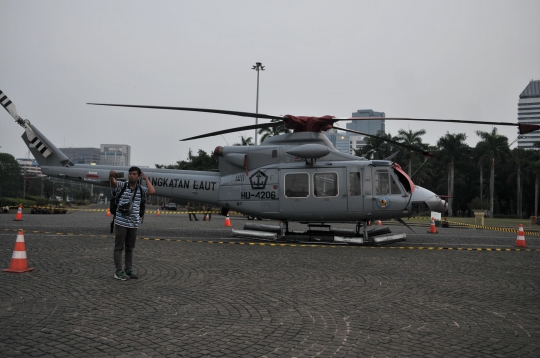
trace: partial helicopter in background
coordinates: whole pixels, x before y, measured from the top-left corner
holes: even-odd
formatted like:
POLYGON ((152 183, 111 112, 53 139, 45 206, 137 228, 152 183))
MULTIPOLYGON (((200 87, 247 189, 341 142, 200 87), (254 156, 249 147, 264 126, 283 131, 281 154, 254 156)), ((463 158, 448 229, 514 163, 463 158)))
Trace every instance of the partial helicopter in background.
MULTIPOLYGON (((368 236, 367 223, 374 220, 395 219, 403 223, 402 218, 410 216, 413 204, 425 203, 431 211, 444 212, 448 204, 441 197, 426 189, 416 186, 399 165, 388 160, 371 160, 339 152, 322 132, 331 128, 373 137, 377 136, 338 127, 334 123, 344 120, 368 120, 372 117, 335 118, 331 116, 315 117, 285 115, 281 116, 256 113, 196 108, 88 103, 95 105, 204 112, 276 120, 272 122, 227 129, 183 139, 190 140, 239 131, 284 125, 294 132, 267 138, 260 146, 217 146, 213 153, 219 163, 219 172, 190 171, 167 169, 145 169, 146 173, 159 196, 182 199, 220 206, 224 216, 231 210, 251 216, 282 221, 280 237, 287 237, 289 221, 322 226, 329 223, 346 222, 356 223, 356 234, 363 237, 360 243, 374 243, 368 236)), ((74 164, 34 126, 29 121, 18 116, 14 105, 0 90, 0 103, 24 129, 23 139, 46 175, 105 186, 109 186, 109 171, 114 170, 126 179, 128 167, 74 164)), ((385 120, 409 120, 518 126, 521 134, 540 129, 537 125, 491 122, 431 119, 387 118, 385 120)), ((386 140, 396 145, 429 156, 433 155, 421 149, 390 140, 386 140)))

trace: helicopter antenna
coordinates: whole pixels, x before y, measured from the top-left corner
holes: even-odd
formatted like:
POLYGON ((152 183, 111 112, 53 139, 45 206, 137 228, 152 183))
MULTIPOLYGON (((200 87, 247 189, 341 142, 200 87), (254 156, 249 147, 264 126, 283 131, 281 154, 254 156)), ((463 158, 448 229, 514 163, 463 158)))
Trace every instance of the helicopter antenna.
POLYGON ((520 136, 519 134, 516 139, 512 142, 509 144, 509 147, 514 144, 517 140, 522 138, 521 134, 520 136))
POLYGON ((227 144, 228 147, 229 145, 229 143, 228 142, 222 134, 221 135, 221 136, 227 144))
POLYGON ((414 176, 422 167, 427 161, 428 159, 427 155, 425 158, 424 156, 424 161, 418 169, 411 175, 411 180, 414 176))

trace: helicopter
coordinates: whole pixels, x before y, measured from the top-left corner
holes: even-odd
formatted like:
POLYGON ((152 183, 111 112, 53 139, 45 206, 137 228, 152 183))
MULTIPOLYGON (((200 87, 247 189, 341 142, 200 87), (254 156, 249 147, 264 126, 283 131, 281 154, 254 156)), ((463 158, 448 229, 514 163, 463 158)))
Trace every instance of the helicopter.
MULTIPOLYGON (((356 233, 363 237, 362 242, 369 243, 367 226, 370 221, 394 219, 406 225, 402 218, 410 217, 413 204, 425 203, 431 211, 446 212, 447 201, 427 189, 417 186, 398 164, 388 160, 373 160, 339 152, 322 132, 332 128, 373 137, 377 136, 349 129, 339 128, 334 123, 343 120, 366 120, 372 117, 337 118, 332 116, 312 117, 286 115, 282 116, 257 113, 198 108, 87 103, 92 105, 190 111, 267 119, 273 119, 273 122, 226 129, 183 139, 190 140, 239 131, 284 125, 294 132, 270 137, 258 146, 217 146, 213 153, 219 164, 219 172, 164 169, 144 169, 156 191, 155 195, 205 203, 222 207, 221 215, 234 211, 246 215, 281 221, 281 238, 289 232, 288 222, 294 221, 310 225, 326 226, 330 223, 347 222, 356 224, 356 233)), ((115 169, 120 179, 127 177, 129 167, 75 164, 40 132, 30 121, 19 116, 13 103, 0 90, 0 103, 24 130, 22 138, 46 175, 103 186, 109 186, 109 172, 115 169)), ((540 129, 538 125, 509 123, 431 119, 393 118, 386 117, 385 120, 409 120, 518 126, 521 134, 540 129)), ((432 154, 422 149, 389 140, 394 144, 421 153, 428 158, 432 154)))

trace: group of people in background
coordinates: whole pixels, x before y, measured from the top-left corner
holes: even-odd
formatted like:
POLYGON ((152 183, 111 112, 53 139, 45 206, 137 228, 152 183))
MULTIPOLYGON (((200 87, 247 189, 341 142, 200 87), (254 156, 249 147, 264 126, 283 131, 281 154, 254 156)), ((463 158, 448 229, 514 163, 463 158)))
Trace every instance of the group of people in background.
MULTIPOLYGON (((196 211, 200 214, 203 214, 203 221, 206 217, 206 220, 211 220, 212 212, 212 210, 215 208, 211 205, 202 205, 200 210, 196 210, 196 209, 192 202, 188 202, 184 207, 187 212, 188 210, 189 220, 192 221, 199 221, 199 220, 196 215, 195 212, 196 211)), ((164 202, 160 204, 162 210, 165 210, 167 205, 164 202)))
MULTIPOLYGON (((194 214, 195 208, 191 202, 188 202, 185 206, 185 208, 188 212, 190 222, 191 221, 196 220, 194 221, 199 221, 197 218, 195 212, 194 214), (192 218, 193 215, 193 220, 192 218)), ((211 212, 213 209, 212 205, 204 205, 201 207, 201 211, 204 216, 203 218, 207 216, 207 220, 210 221, 212 216, 211 212)))

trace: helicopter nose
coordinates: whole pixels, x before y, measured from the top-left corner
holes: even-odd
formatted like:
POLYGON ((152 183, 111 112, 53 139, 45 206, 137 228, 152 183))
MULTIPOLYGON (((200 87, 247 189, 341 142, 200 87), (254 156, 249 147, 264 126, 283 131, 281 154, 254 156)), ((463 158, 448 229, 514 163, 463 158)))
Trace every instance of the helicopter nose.
POLYGON ((447 211, 447 202, 436 195, 431 196, 426 202, 428 206, 431 210, 432 211, 443 213, 447 211))
POLYGON ((428 207, 431 211, 443 213, 447 211, 447 202, 439 196, 433 192, 422 187, 416 185, 416 190, 414 191, 412 201, 417 203, 424 202, 428 207))

